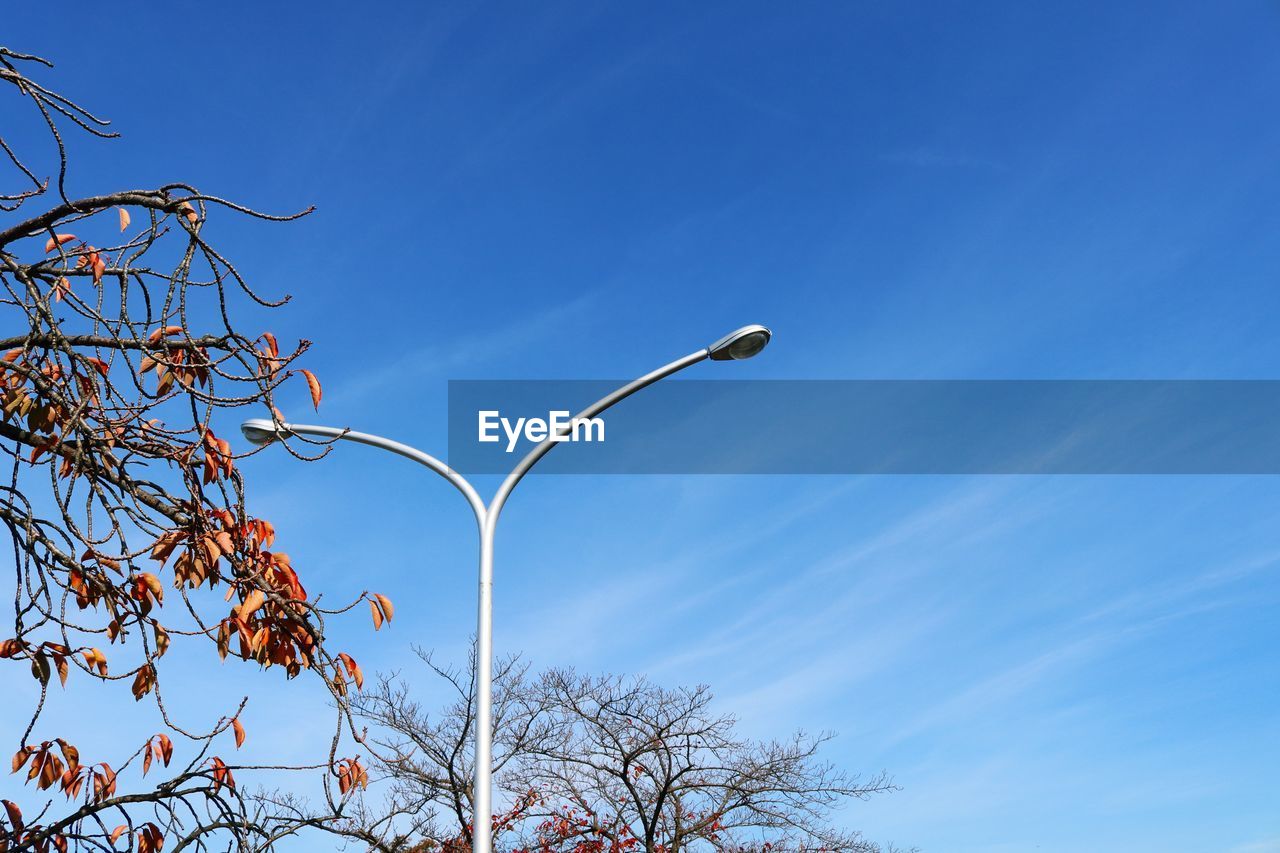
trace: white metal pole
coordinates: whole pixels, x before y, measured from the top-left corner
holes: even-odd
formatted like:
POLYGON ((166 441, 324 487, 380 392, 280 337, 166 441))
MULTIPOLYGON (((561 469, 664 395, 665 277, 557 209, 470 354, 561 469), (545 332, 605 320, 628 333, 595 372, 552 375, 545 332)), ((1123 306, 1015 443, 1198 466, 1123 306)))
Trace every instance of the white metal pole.
POLYGON ((476 690, 477 702, 474 765, 474 806, 472 836, 472 853, 492 853, 491 823, 492 809, 492 589, 494 529, 487 524, 487 513, 486 522, 481 528, 480 546, 476 663, 476 690))
MULTIPOLYGON (((550 436, 527 454, 505 479, 489 503, 482 527, 481 544, 477 647, 477 695, 475 787, 475 816, 473 820, 473 853, 491 853, 491 758, 492 722, 491 718, 492 668, 492 574, 494 543, 498 517, 510 493, 531 467, 558 443, 550 436)), ((704 349, 666 365, 622 387, 584 409, 575 417, 590 418, 639 390, 686 367, 706 359, 710 349, 704 349)))

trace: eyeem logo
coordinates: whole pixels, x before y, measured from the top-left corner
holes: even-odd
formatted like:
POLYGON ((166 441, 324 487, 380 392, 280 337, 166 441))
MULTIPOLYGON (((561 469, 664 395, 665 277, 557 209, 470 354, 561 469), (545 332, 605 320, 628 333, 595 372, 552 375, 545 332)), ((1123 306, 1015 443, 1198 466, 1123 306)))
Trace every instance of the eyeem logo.
POLYGON ((506 453, 513 452, 521 437, 533 443, 539 443, 549 438, 556 442, 572 441, 603 442, 605 437, 604 419, 570 417, 570 411, 550 411, 547 419, 537 418, 517 418, 514 422, 501 416, 498 410, 480 410, 478 414, 478 441, 484 443, 495 443, 500 441, 499 428, 507 437, 506 453))

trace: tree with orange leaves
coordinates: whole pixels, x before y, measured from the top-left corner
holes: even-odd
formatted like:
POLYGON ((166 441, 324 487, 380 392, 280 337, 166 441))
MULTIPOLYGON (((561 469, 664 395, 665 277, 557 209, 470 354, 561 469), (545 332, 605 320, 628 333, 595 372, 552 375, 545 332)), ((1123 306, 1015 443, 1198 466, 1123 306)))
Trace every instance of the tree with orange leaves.
MULTIPOLYGON (((34 678, 40 693, 25 731, 16 732, 12 771, 25 777, 30 802, 2 801, 0 851, 209 849, 263 850, 300 829, 340 818, 351 796, 369 782, 359 758, 339 755, 340 737, 309 770, 324 775, 324 804, 314 807, 283 796, 251 797, 241 787, 249 769, 226 758, 247 738, 236 706, 209 731, 188 732, 164 710, 165 656, 172 642, 207 643, 210 653, 324 681, 339 711, 339 731, 361 740, 347 712, 349 697, 364 681, 356 660, 325 645, 325 618, 354 607, 325 609, 308 593, 269 521, 249 514, 235 446, 212 428, 217 412, 255 406, 278 418, 272 399, 280 384, 298 374, 318 407, 322 388, 313 374, 294 365, 309 343, 285 351, 270 332, 243 330, 236 319, 244 306, 279 307, 286 302, 261 296, 204 233, 207 219, 224 215, 283 222, 307 214, 271 216, 179 183, 76 199, 67 193, 67 159, 62 133, 70 128, 108 138, 107 122, 27 75, 48 61, 0 48, 0 79, 49 131, 58 177, 52 183, 1 137, 0 148, 21 186, 0 198, 0 306, 11 334, 0 341, 0 442, 7 468, 0 490, 0 515, 13 540, 13 630, 0 633, 0 666, 8 667, 5 678, 34 678), (40 732, 46 702, 86 680, 127 684, 135 700, 155 702, 166 730, 116 756, 81 756, 73 732, 40 732)), ((393 615, 389 599, 367 593, 376 627, 393 615)))

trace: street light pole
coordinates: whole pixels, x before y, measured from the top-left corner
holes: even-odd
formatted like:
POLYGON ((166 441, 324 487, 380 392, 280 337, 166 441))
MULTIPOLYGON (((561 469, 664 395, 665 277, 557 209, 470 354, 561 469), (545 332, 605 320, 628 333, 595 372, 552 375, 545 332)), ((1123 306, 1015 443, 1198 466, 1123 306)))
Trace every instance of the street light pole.
MULTIPOLYGON (((438 459, 413 447, 381 437, 328 426, 279 423, 264 419, 250 419, 241 425, 242 434, 252 443, 262 446, 291 435, 347 440, 392 452, 424 465, 454 485, 467 500, 476 518, 480 539, 477 625, 476 722, 474 761, 472 853, 492 853, 492 704, 492 584, 494 544, 497 520, 511 492, 530 469, 558 443, 552 435, 533 448, 505 478, 487 505, 471 483, 438 459)), ((578 413, 574 419, 590 419, 647 386, 703 360, 744 360, 758 354, 768 343, 772 334, 765 326, 753 325, 738 329, 711 345, 671 362, 615 390, 578 413)))

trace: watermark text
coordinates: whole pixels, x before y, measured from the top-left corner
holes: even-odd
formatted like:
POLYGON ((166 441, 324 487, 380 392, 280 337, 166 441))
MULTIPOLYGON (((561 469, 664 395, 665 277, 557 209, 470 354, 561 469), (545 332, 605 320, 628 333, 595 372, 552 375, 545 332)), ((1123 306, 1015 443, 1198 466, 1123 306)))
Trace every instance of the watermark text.
POLYGON ((505 434, 507 454, 513 452, 522 437, 529 442, 537 444, 549 439, 555 442, 603 442, 605 437, 604 419, 571 417, 570 411, 550 411, 546 419, 536 417, 511 419, 502 417, 499 410, 480 410, 477 414, 478 431, 477 440, 483 443, 497 443, 505 434))

